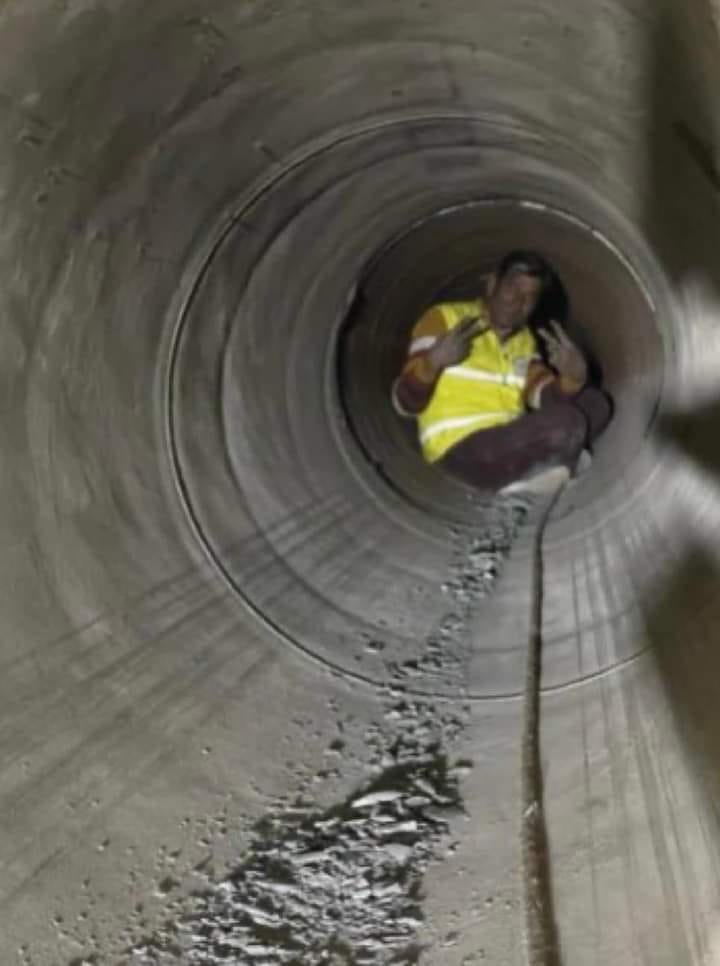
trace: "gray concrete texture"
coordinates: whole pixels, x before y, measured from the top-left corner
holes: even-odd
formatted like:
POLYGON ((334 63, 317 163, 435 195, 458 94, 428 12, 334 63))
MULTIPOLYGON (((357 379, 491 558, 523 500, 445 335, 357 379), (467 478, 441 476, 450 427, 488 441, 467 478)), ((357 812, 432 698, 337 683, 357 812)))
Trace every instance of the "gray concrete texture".
MULTIPOLYGON (((374 773, 367 734, 384 713, 389 662, 406 668, 445 608, 459 537, 487 527, 494 511, 423 465, 388 404, 387 388, 414 314, 432 295, 516 244, 541 247, 556 263, 618 405, 616 419, 598 450, 594 472, 562 503, 548 535, 542 744, 556 919, 565 963, 574 965, 685 966, 720 963, 719 473, 720 262, 717 10, 696 0, 383 0, 177 0, 172 1, 6 0, 0 11, 0 364, 2 371, 0 722, 0 963, 131 963, 126 949, 167 919, 169 900, 190 890, 200 867, 219 880, 247 856, 254 822, 301 792, 323 809, 365 786, 374 773), (341 756, 330 754, 340 728, 346 742, 341 756)), ((474 763, 461 783, 465 812, 450 822, 455 848, 425 871, 423 963, 524 963, 519 838, 519 742, 529 599, 528 537, 521 535, 491 594, 466 613, 460 678, 423 664, 405 685, 438 721, 461 714, 447 748, 474 763)))

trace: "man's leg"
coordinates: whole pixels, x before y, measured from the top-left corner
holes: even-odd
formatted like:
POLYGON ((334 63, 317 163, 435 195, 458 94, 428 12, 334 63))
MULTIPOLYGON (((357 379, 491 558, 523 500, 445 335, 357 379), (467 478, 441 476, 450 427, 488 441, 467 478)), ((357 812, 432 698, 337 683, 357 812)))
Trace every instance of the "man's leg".
POLYGON ((587 428, 587 438, 584 445, 591 447, 607 427, 612 417, 613 407, 610 399, 603 391, 593 387, 587 387, 571 400, 571 404, 579 409, 586 418, 587 428))
POLYGON ((555 465, 565 465, 572 473, 583 448, 592 444, 608 424, 611 414, 611 405, 605 394, 590 386, 572 399, 556 394, 548 395, 539 411, 523 415, 510 424, 478 431, 453 447, 442 460, 442 465, 453 475, 473 486, 488 491, 495 491, 538 470, 555 465))

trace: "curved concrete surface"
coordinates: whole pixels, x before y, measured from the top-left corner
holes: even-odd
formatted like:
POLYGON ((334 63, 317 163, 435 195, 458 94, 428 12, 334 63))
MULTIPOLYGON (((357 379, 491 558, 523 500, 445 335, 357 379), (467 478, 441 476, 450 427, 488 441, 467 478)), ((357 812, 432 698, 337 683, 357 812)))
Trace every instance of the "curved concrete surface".
MULTIPOLYGON (((556 261, 568 288, 575 319, 603 368, 618 409, 589 478, 563 503, 549 532, 542 739, 556 919, 565 963, 676 966, 720 962, 718 621, 718 339, 720 163, 716 161, 717 9, 699 2, 466 0, 376 2, 177 0, 174 4, 7 1, 0 13, 2 408, 2 752, 0 855, 1 962, 122 962, 123 950, 166 918, 170 892, 187 887, 199 865, 220 876, 244 855, 252 821, 301 792, 324 806, 343 798, 372 775, 370 730, 383 714, 388 667, 407 666, 444 609, 460 539, 502 525, 498 511, 421 464, 405 428, 389 411, 387 388, 414 315, 427 299, 481 271, 509 244, 534 244, 556 261), (327 762, 339 728, 346 742, 343 760, 327 762)), ((452 823, 457 847, 425 876, 426 963, 523 963, 518 804, 522 681, 529 601, 527 535, 521 536, 491 595, 465 613, 467 637, 452 672, 423 664, 404 686, 450 728, 452 752, 475 763, 462 785, 466 814, 452 823)))

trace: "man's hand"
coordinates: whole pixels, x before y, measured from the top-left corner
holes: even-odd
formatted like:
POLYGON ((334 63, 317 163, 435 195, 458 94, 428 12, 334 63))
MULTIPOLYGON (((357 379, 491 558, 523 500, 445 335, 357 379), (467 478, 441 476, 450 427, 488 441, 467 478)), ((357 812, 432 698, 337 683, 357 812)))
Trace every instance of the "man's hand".
POLYGON ((469 316, 464 318, 450 331, 438 339, 434 346, 428 350, 426 357, 430 366, 438 373, 450 366, 457 365, 465 360, 470 352, 473 339, 484 329, 484 323, 480 321, 478 316, 469 316))
POLYGON ((581 388, 585 385, 588 377, 587 364, 583 355, 559 324, 555 321, 551 321, 552 333, 547 329, 542 329, 538 331, 545 344, 550 364, 560 376, 575 383, 581 388))

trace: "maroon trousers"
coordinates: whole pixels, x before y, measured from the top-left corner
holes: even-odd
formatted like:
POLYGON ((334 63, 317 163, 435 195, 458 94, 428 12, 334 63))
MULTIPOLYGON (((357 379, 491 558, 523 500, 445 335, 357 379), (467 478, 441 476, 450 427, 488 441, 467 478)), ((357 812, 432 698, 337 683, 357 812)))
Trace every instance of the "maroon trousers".
POLYGON ((477 431, 451 448, 441 461, 441 465, 452 475, 478 489, 493 492, 542 468, 555 465, 566 465, 572 472, 583 448, 590 448, 609 423, 612 412, 610 400, 601 390, 589 386, 573 397, 564 396, 556 387, 549 387, 542 393, 540 409, 521 416, 509 424, 477 431))

